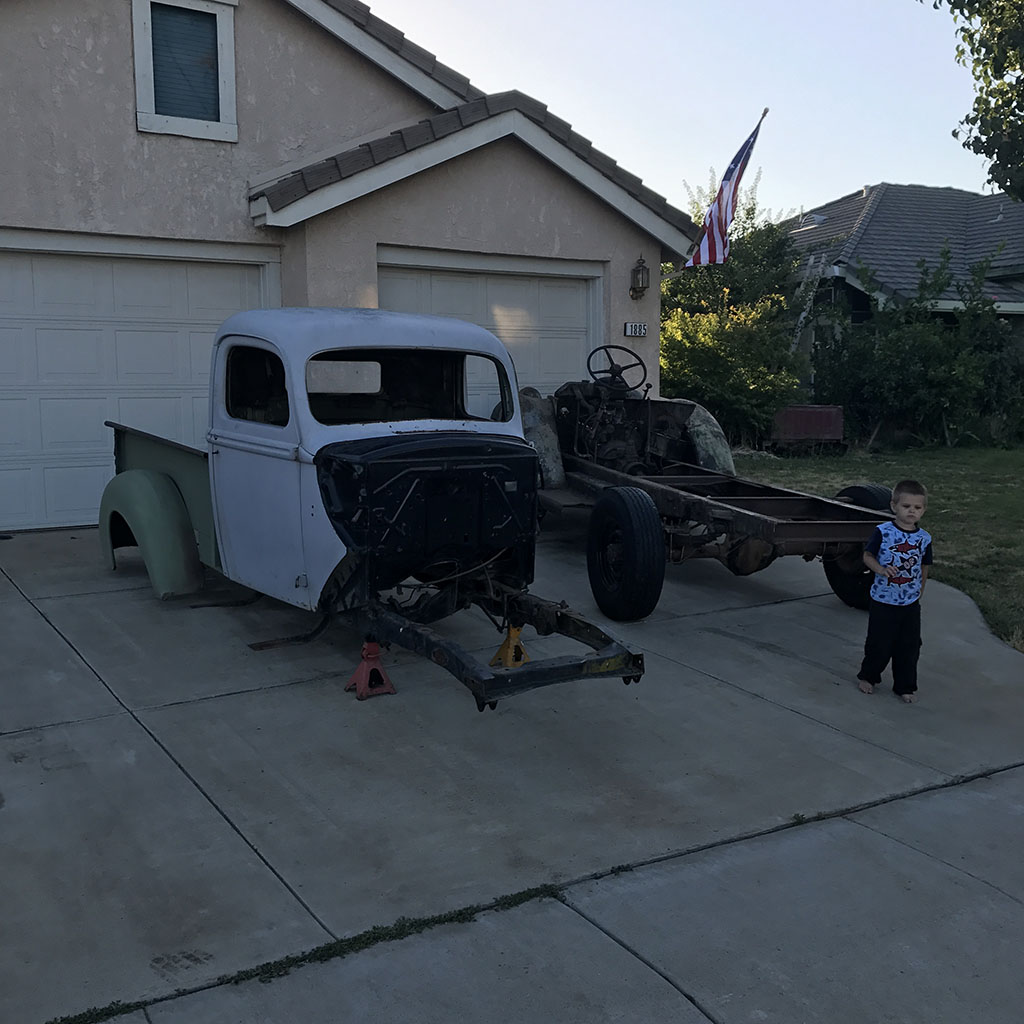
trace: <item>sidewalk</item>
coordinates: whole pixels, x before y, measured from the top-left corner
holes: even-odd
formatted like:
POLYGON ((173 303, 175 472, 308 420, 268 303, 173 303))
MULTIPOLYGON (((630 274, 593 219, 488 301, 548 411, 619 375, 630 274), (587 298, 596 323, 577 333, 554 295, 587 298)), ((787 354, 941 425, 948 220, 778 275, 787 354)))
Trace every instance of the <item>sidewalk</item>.
MULTIPOLYGON (((650 620, 610 628, 647 651, 647 673, 638 687, 597 680, 536 690, 479 715, 468 692, 442 670, 399 651, 387 657, 399 694, 357 704, 342 686, 358 659, 359 637, 338 628, 308 646, 253 652, 247 644, 308 630, 311 617, 272 602, 204 608, 155 601, 137 561, 109 574, 99 562, 95 530, 16 535, 0 544, 0 606, 5 672, 0 683, 0 900, 0 1022, 34 1024, 119 1001, 145 1004, 118 1020, 164 1022, 400 1020, 717 1021, 1017 1021, 1024 992, 1016 967, 1024 933, 1024 772, 1024 657, 991 637, 970 599, 937 583, 928 585, 921 702, 908 708, 885 693, 861 696, 852 682, 866 622, 829 593, 819 566, 785 558, 755 577, 737 579, 713 562, 670 567, 664 597, 650 620), (539 886, 554 894, 292 971, 271 981, 217 982, 402 919, 432 918, 539 886)), ((560 598, 594 618, 580 539, 557 529, 542 540, 535 593, 560 598)), ((501 639, 483 617, 464 612, 447 626, 469 648, 491 653, 501 639)), ((529 644, 535 656, 558 649, 559 639, 529 644)), ((239 594, 224 587, 202 600, 228 602, 239 594)))

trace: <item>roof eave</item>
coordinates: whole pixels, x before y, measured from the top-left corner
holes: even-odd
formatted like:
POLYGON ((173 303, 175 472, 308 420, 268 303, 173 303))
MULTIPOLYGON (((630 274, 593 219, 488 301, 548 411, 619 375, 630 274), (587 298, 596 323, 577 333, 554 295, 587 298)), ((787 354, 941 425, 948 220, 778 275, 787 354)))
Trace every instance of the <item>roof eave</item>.
POLYGON ((467 99, 484 95, 481 91, 473 87, 466 80, 467 90, 461 93, 453 90, 363 29, 352 20, 322 0, 286 0, 297 10, 419 94, 444 109, 463 102, 467 99))
POLYGON ((423 171, 503 138, 514 137, 562 170, 593 194, 603 200, 661 244, 664 258, 683 255, 696 240, 666 220, 588 163, 518 110, 510 110, 486 119, 318 189, 275 211, 264 196, 258 195, 250 201, 250 213, 256 226, 290 227, 327 212, 423 171))

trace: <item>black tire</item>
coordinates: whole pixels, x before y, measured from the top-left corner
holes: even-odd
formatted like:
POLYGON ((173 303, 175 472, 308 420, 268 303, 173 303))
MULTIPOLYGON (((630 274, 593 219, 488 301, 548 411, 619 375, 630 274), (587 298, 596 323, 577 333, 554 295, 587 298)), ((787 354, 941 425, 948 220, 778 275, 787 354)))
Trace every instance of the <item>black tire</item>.
POLYGON ((837 493, 835 497, 840 500, 844 499, 854 505, 879 511, 889 512, 891 507, 892 490, 884 485, 868 483, 852 485, 844 488, 837 493))
POLYGON ((823 565, 827 581, 837 597, 847 605, 862 610, 868 610, 870 603, 870 590, 874 575, 862 561, 862 549, 858 546, 852 546, 836 555, 823 555, 823 565))
MULTIPOLYGON (((867 610, 870 605, 870 588, 875 576, 862 561, 862 549, 854 544, 836 554, 823 556, 823 562, 826 578, 833 592, 847 605, 862 610, 867 610)), ((856 506, 886 513, 890 511, 892 493, 890 488, 879 484, 859 484, 845 487, 837 493, 836 498, 843 499, 856 506)))
POLYGON ((632 621, 646 617, 657 605, 663 586, 666 556, 663 530, 659 514, 652 498, 643 489, 632 487, 610 487, 601 493, 590 516, 587 539, 587 564, 592 593, 601 611, 615 621, 632 621))

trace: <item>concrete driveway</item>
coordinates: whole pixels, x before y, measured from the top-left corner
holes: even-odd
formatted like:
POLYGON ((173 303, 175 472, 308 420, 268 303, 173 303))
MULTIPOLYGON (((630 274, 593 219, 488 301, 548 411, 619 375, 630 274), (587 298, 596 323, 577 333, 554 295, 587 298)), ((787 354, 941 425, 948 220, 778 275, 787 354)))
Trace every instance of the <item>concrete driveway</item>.
MULTIPOLYGON (((359 658, 359 636, 337 627, 310 644, 255 652, 248 644, 308 631, 313 617, 216 582, 199 600, 156 601, 138 559, 127 553, 115 574, 102 567, 94 529, 18 534, 0 542, 0 1022, 36 1024, 63 1016, 152 1024, 349 1021, 772 1022, 958 1021, 1019 1022, 1024 993, 1019 967, 1024 925, 1024 657, 993 638, 968 597, 933 582, 926 596, 920 703, 905 707, 885 692, 862 696, 854 683, 866 619, 831 596, 819 566, 785 558, 757 576, 738 580, 714 562, 670 567, 662 602, 649 620, 610 629, 646 650, 647 673, 638 687, 597 680, 532 691, 479 715, 468 691, 437 667, 395 650, 386 659, 399 694, 358 703, 342 688, 359 658)), ((580 535, 555 523, 542 538, 535 593, 562 599, 601 622, 588 590, 580 535)), ((501 638, 481 615, 463 612, 444 627, 470 649, 493 652, 501 638)), ((533 657, 560 651, 566 641, 548 638, 527 645, 533 657)))

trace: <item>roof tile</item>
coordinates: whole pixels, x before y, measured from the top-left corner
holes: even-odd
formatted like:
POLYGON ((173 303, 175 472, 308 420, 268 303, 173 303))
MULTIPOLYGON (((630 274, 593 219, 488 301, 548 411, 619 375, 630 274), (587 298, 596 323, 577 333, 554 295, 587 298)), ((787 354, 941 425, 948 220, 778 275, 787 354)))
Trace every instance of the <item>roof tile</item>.
POLYGON ((512 110, 516 109, 515 92, 508 91, 500 93, 487 95, 485 99, 488 113, 492 116, 512 110))
POLYGON ((306 189, 310 192, 339 180, 342 176, 336 159, 332 157, 306 168, 301 172, 306 189))
POLYGON ((355 0, 325 0, 328 4, 340 13, 349 18, 357 24, 364 27, 370 16, 370 10, 368 6, 355 0))
POLYGON ((360 146, 342 153, 335 158, 342 177, 348 177, 374 166, 374 159, 368 145, 360 145, 360 146))
POLYGON ((486 119, 489 115, 486 100, 482 98, 461 105, 457 108, 462 125, 466 127, 486 119))
POLYGON ((405 38, 401 31, 371 13, 364 26, 367 31, 386 46, 395 51, 399 51, 405 38))
POLYGON ((439 139, 456 131, 461 130, 462 124, 457 107, 439 114, 435 115, 429 119, 435 137, 439 139))
POLYGON ((266 189, 262 193, 265 197, 272 210, 276 212, 309 194, 301 173, 296 173, 266 189))
POLYGON ((568 147, 579 155, 584 156, 594 150, 590 140, 587 139, 574 131, 570 131, 569 135, 565 142, 568 147))
POLYGON ((591 149, 587 156, 587 161, 603 174, 608 177, 613 178, 619 169, 618 165, 612 158, 597 150, 591 149))
POLYGON ((573 133, 570 124, 562 119, 548 112, 543 121, 543 125, 548 132, 555 138, 562 142, 567 142, 573 133))
POLYGON ((516 108, 528 117, 539 123, 543 123, 548 113, 546 105, 523 93, 516 90, 513 94, 515 98, 515 104, 516 108))
POLYGON ((459 74, 450 68, 438 63, 432 76, 438 82, 458 95, 467 98, 476 98, 483 95, 480 91, 471 86, 468 78, 459 74))
POLYGON ((642 179, 626 171, 620 167, 617 166, 612 176, 614 181, 622 187, 630 194, 637 197, 643 187, 642 179))
POLYGON ((398 54, 408 60, 421 70, 428 74, 432 74, 438 62, 435 56, 428 51, 404 37, 398 54))
POLYGON ((384 137, 369 141, 367 145, 375 163, 378 164, 400 155, 406 151, 405 145, 400 132, 394 132, 384 137))
POLYGON ((406 149, 411 150, 434 141, 435 137, 429 119, 399 130, 406 149))

